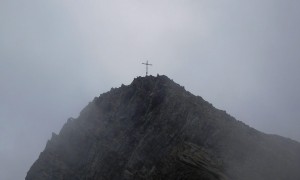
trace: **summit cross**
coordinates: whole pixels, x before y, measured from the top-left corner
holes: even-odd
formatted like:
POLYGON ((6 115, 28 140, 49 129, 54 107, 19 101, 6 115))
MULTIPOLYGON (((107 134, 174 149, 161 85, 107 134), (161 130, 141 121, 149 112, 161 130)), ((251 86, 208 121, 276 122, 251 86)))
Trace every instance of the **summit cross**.
POLYGON ((146 67, 146 76, 148 76, 148 66, 152 66, 152 64, 149 64, 148 61, 148 59, 146 63, 141 63, 144 64, 146 67))

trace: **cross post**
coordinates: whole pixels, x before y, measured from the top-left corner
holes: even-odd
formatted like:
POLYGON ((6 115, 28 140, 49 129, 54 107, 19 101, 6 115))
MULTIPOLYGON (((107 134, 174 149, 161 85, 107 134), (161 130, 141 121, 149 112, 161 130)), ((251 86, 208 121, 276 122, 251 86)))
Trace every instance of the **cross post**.
POLYGON ((148 76, 148 66, 152 66, 152 64, 149 64, 148 61, 148 59, 146 63, 141 63, 144 64, 146 67, 146 76, 148 76))

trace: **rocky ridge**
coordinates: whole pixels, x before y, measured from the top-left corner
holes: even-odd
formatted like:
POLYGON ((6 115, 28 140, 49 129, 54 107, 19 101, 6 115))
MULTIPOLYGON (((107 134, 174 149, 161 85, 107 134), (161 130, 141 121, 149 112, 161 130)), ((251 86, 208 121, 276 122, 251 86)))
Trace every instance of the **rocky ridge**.
POLYGON ((123 180, 135 179, 154 180, 192 179, 215 180, 264 180, 268 179, 277 180, 293 180, 300 179, 300 144, 295 141, 278 136, 265 134, 254 129, 237 120, 223 111, 215 108, 200 97, 193 95, 165 76, 137 77, 129 86, 123 85, 119 88, 115 88, 97 97, 84 108, 77 119, 70 118, 60 131, 59 135, 53 134, 45 149, 30 169, 25 179, 30 180, 123 180))

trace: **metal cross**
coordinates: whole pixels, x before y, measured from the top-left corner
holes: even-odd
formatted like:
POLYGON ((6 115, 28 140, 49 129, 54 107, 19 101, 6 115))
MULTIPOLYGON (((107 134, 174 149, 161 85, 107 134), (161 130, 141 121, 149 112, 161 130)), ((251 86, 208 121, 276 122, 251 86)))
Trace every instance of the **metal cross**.
POLYGON ((146 63, 141 63, 144 64, 146 67, 146 76, 148 76, 148 66, 152 66, 152 64, 149 64, 148 61, 148 59, 146 63))

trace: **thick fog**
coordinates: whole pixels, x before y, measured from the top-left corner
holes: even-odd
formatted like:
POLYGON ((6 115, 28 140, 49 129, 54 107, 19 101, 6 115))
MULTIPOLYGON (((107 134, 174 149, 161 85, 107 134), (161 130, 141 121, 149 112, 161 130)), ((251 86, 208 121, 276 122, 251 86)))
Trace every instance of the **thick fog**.
POLYGON ((147 60, 154 65, 148 70, 152 75, 165 74, 194 94, 201 96, 218 108, 225 110, 236 118, 261 131, 291 138, 300 142, 300 50, 300 1, 264 0, 243 1, 233 0, 214 1, 210 0, 104 0, 100 1, 58 0, 45 1, 37 0, 0 0, 0 7, 0 162, 0 179, 7 180, 23 179, 32 164, 44 148, 52 132, 58 132, 69 117, 77 117, 81 109, 96 96, 122 84, 128 84, 137 76, 144 76, 145 68, 141 63, 147 60))

